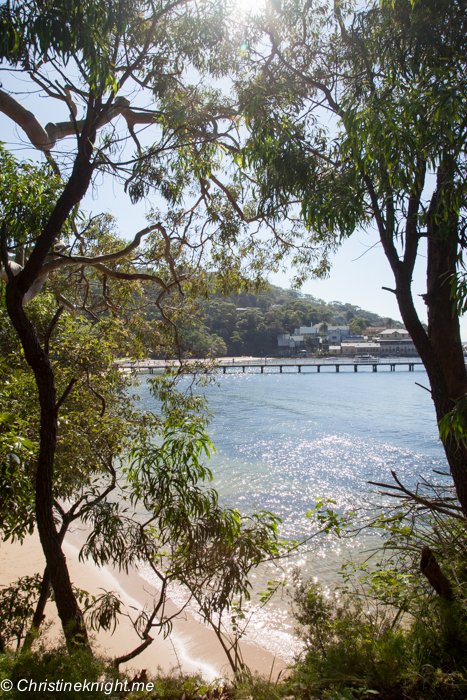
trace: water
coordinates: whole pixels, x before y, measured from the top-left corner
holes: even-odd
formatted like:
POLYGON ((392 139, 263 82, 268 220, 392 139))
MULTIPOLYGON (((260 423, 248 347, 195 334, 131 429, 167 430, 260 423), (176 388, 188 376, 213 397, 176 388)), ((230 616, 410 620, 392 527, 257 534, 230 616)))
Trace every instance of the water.
MULTIPOLYGON (((429 393, 415 384, 428 385, 425 371, 417 368, 413 373, 402 367, 393 372, 383 370, 373 373, 370 367, 355 372, 347 370, 306 373, 260 374, 253 373, 219 375, 218 382, 205 389, 214 416, 209 431, 217 451, 209 463, 214 475, 214 484, 224 505, 238 508, 244 514, 260 510, 272 511, 281 518, 280 535, 286 538, 301 538, 311 535, 311 526, 306 514, 319 498, 332 498, 341 512, 380 500, 377 488, 368 485, 368 481, 392 483, 391 469, 407 486, 413 486, 420 476, 431 478, 433 469, 446 469, 444 453, 438 437, 434 410, 429 393)), ((339 567, 347 557, 356 558, 373 543, 364 536, 345 542, 328 538, 320 541, 311 553, 297 560, 306 574, 327 585, 335 583, 339 567)), ((259 615, 255 640, 264 647, 284 649, 284 630, 291 630, 285 603, 277 602, 270 612, 259 615), (274 641, 273 627, 279 636, 274 641)), ((155 409, 156 404, 144 382, 140 391, 143 405, 155 409)), ((257 574, 260 589, 271 572, 257 574)), ((291 563, 285 565, 286 574, 290 569, 291 563)))
MULTIPOLYGON (((368 480, 392 482, 391 469, 407 484, 412 486, 420 475, 429 477, 433 468, 442 468, 445 464, 444 451, 438 439, 434 409, 429 394, 414 382, 427 386, 426 373, 421 369, 409 374, 405 367, 391 373, 387 371, 371 372, 369 368, 357 373, 351 371, 311 373, 253 374, 219 375, 218 382, 205 389, 214 417, 208 429, 217 451, 210 461, 215 486, 224 503, 246 513, 255 509, 272 511, 283 519, 281 534, 287 538, 306 535, 305 514, 319 497, 333 498, 339 506, 358 505, 375 489, 368 486, 368 480)), ((143 383, 141 390, 142 404, 154 409, 158 406, 143 383)))

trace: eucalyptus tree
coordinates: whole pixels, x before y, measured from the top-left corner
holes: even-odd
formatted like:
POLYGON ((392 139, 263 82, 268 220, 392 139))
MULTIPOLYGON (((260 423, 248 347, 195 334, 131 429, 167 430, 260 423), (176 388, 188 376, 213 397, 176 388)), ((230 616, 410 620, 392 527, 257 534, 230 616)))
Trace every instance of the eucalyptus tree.
MULTIPOLYGON (((166 377, 166 404, 157 415, 138 408, 130 394, 134 378, 115 367, 115 355, 126 345, 130 350, 136 341, 133 332, 113 318, 97 322, 67 315, 49 340, 58 389, 66 387, 72 376, 79 391, 71 391, 61 407, 53 476, 54 518, 61 543, 70 527, 79 523, 86 528, 87 536, 80 556, 101 566, 111 564, 126 571, 142 563, 151 570, 159 586, 150 605, 132 618, 137 642, 131 651, 113 660, 116 665, 132 660, 152 642, 154 629, 169 634, 173 620, 193 599, 202 602, 207 622, 220 621, 237 597, 250 598, 250 569, 278 553, 276 519, 268 513, 244 518, 235 510, 222 508, 216 492, 207 484, 213 478, 203 462, 213 448, 204 430, 203 402, 176 393, 166 377), (166 605, 173 583, 183 584, 188 592, 186 602, 169 613, 166 605)), ((3 357, 1 399, 3 413, 0 435, 0 533, 4 539, 14 538, 20 541, 36 527, 34 474, 39 446, 40 413, 32 374, 20 351, 19 343, 3 308, 0 317, 0 345, 3 357)), ((0 648, 15 642, 20 649, 29 648, 40 630, 51 595, 48 565, 43 573, 25 577, 0 590, 0 648)), ((113 631, 122 616, 133 616, 114 591, 104 591, 96 596, 73 587, 73 593, 82 609, 87 629, 113 631)), ((42 338, 56 310, 53 295, 44 292, 31 302, 27 311, 42 338)))
MULTIPOLYGON (((132 300, 150 286, 160 319, 174 333, 168 347, 180 350, 176 320, 191 311, 190 294, 207 288, 203 254, 208 246, 213 265, 221 267, 221 285, 240 279, 246 266, 252 251, 245 220, 232 189, 214 174, 223 152, 235 146, 233 110, 217 91, 204 85, 201 75, 223 71, 219 43, 223 37, 224 4, 217 1, 171 0, 56 2, 15 0, 0 6, 0 53, 3 77, 20 74, 22 91, 38 92, 46 99, 51 121, 62 108, 67 119, 43 125, 14 92, 14 80, 0 88, 0 111, 22 130, 32 149, 45 157, 45 171, 2 154, 1 231, 2 278, 6 283, 6 311, 21 344, 21 354, 33 374, 38 407, 37 442, 29 475, 22 472, 8 497, 26 516, 25 525, 36 524, 47 563, 43 592, 47 592, 46 580, 49 576, 61 622, 69 646, 87 642, 82 612, 71 582, 61 544, 67 526, 77 515, 90 521, 105 513, 111 523, 114 507, 106 497, 116 484, 115 461, 129 445, 120 441, 86 466, 78 461, 60 476, 62 459, 59 429, 68 423, 64 418, 88 398, 90 407, 101 405, 104 420, 110 420, 101 434, 108 436, 114 431, 108 400, 121 390, 119 381, 100 386, 119 345, 121 326, 130 325, 133 336, 149 334, 153 349, 167 348, 167 336, 159 329, 137 328, 132 300), (86 217, 79 207, 90 187, 97 187, 97 176, 120 181, 132 202, 156 194, 161 211, 153 209, 146 227, 125 240, 118 236, 109 216, 86 217), (72 339, 67 341, 67 328, 73 337, 92 338, 92 353, 87 340, 81 354, 72 339), (103 327, 101 371, 95 356, 103 327), (27 482, 29 491, 21 493, 20 480, 27 482), (48 305, 40 312, 42 298, 48 294, 48 305), (190 71, 195 77, 195 86, 188 82, 190 71)), ((170 420, 180 419, 177 430, 184 432, 183 414, 188 409, 180 399, 170 420)), ((22 534, 11 521, 6 518, 6 532, 22 534)), ((121 422, 129 418, 128 409, 122 410, 121 422)), ((96 546, 87 549, 103 559, 96 546)))
MULTIPOLYGON (((466 3, 453 0, 375 1, 358 5, 337 1, 333 4, 302 0, 286 0, 267 3, 265 15, 252 32, 244 79, 238 83, 251 136, 242 161, 254 169, 263 211, 274 217, 279 210, 297 209, 311 234, 342 241, 361 227, 375 226, 395 279, 393 288, 403 321, 426 367, 438 421, 453 421, 463 404, 458 401, 467 393, 467 377, 457 316, 463 308, 466 193, 465 180, 467 126, 466 101, 466 3), (424 328, 413 302, 412 279, 415 263, 422 253, 421 242, 426 240, 426 292, 423 296, 428 311, 428 330, 424 328)), ((444 445, 460 505, 433 501, 433 507, 447 507, 452 513, 467 516, 467 445, 448 436, 444 445)))
MULTIPOLYGON (((140 411, 134 406, 130 393, 133 381, 115 366, 115 356, 124 349, 134 350, 134 339, 130 329, 111 317, 97 323, 67 314, 61 318, 48 342, 49 354, 52 359, 57 389, 62 395, 70 387, 66 399, 60 407, 52 486, 54 523, 60 545, 71 525, 89 517, 89 511, 99 507, 120 493, 119 473, 121 460, 137 445, 141 448, 161 425, 161 419, 140 411)), ((33 374, 26 361, 3 304, 0 313, 0 344, 2 355, 2 443, 0 449, 0 533, 2 538, 23 541, 26 535, 33 532, 37 526, 36 503, 36 467, 40 444, 40 408, 33 374)), ((36 572, 35 598, 30 590, 30 615, 24 615, 21 625, 24 633, 17 642, 22 643, 24 635, 31 643, 44 618, 45 609, 51 594, 50 568, 48 564, 43 572, 36 572)), ((51 292, 43 292, 29 304, 28 315, 43 343, 56 312, 56 302, 51 292)), ((11 607, 2 593, 0 616, 3 623, 11 607)), ((23 589, 21 582, 15 587, 11 581, 10 596, 21 598, 23 589)))
MULTIPOLYGON (((171 375, 160 380, 161 409, 157 415, 139 409, 130 393, 136 378, 120 371, 114 361, 123 353, 134 357, 145 351, 147 344, 159 351, 178 350, 174 334, 162 315, 148 319, 138 300, 150 281, 147 274, 128 280, 129 272, 100 291, 101 280, 93 272, 68 266, 57 270, 27 304, 27 316, 48 356, 58 395, 57 436, 51 478, 52 514, 59 547, 72 524, 85 523, 88 534, 80 556, 101 565, 112 564, 127 571, 143 560, 161 584, 150 608, 142 611, 133 621, 139 641, 133 650, 115 659, 116 665, 133 659, 151 643, 154 628, 169 633, 174 612, 167 614, 166 601, 172 583, 183 583, 189 597, 202 603, 207 622, 219 621, 238 596, 250 597, 250 569, 278 553, 276 519, 268 513, 243 518, 237 511, 221 508, 216 491, 206 486, 212 475, 202 462, 213 448, 205 432, 205 405, 201 398, 178 393, 171 375), (57 306, 57 300, 66 300, 66 307, 57 306)), ((0 308, 1 389, 0 446, 0 533, 3 539, 21 540, 37 526, 37 464, 42 444, 42 414, 34 372, 28 364, 18 336, 3 304, 0 308)), ((48 165, 19 164, 0 148, 2 202, 9 226, 17 238, 38 228, 54 206, 62 181, 51 173, 48 165)), ((21 648, 28 648, 40 630, 53 583, 49 560, 44 571, 12 583, 0 592, 0 649, 14 642, 21 648)), ((130 616, 118 595, 108 590, 95 597, 72 586, 72 594, 84 617, 81 635, 88 628, 112 631, 122 615, 130 616)), ((110 217, 104 216, 85 222, 86 238, 79 241, 82 257, 92 248, 125 247, 112 230, 110 217)), ((192 309, 188 291, 177 309, 177 298, 169 295, 169 310, 159 301, 162 311, 173 323, 192 309)), ((233 671, 238 668, 225 646, 233 671)), ((128 254, 124 264, 132 264, 128 254)))

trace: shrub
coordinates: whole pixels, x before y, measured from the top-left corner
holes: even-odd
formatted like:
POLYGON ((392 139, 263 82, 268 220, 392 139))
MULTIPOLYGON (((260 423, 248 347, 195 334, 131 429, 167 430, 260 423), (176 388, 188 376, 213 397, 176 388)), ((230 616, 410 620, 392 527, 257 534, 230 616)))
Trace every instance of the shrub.
POLYGON ((54 649, 43 647, 36 651, 26 651, 16 654, 9 651, 0 655, 0 680, 9 679, 13 682, 13 688, 7 692, 0 691, 0 697, 6 696, 10 700, 28 699, 41 700, 48 700, 52 697, 65 697, 69 700, 98 700, 109 697, 109 693, 105 691, 105 684, 119 679, 124 680, 123 676, 119 675, 109 662, 101 657, 92 656, 88 651, 75 651, 71 656, 63 645, 54 649), (95 685, 92 689, 74 689, 75 684, 84 682, 95 685), (52 690, 49 683, 63 681, 61 685, 62 690, 52 690), (22 679, 25 690, 18 689, 17 685, 22 679), (94 684, 99 684, 100 689, 94 684))

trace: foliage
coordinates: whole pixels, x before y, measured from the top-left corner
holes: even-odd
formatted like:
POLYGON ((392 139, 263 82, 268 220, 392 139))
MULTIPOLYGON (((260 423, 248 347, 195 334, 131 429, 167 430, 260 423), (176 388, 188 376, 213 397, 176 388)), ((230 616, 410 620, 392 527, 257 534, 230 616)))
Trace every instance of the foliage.
POLYGON ((0 656, 0 676, 2 680, 7 678, 11 680, 14 685, 11 691, 0 691, 0 697, 17 698, 23 697, 40 700, 49 700, 52 691, 40 687, 40 683, 62 680, 66 683, 72 683, 71 688, 67 686, 66 697, 76 699, 81 697, 90 700, 95 700, 109 697, 108 687, 105 693, 105 684, 118 680, 122 681, 126 678, 119 674, 108 660, 100 657, 92 657, 84 650, 76 651, 71 657, 64 647, 52 648, 41 647, 35 652, 30 651, 15 655, 9 652, 0 656), (83 683, 84 679, 88 681, 88 687, 93 683, 98 683, 98 691, 95 685, 93 690, 74 690, 75 683, 83 683), (24 678, 22 685, 28 685, 30 681, 37 685, 31 686, 31 690, 17 690, 17 683, 24 678))
MULTIPOLYGON (((338 591, 333 595, 326 595, 315 583, 298 580, 294 596, 296 615, 305 645, 305 650, 292 673, 290 686, 296 694, 313 693, 318 697, 332 697, 333 689, 337 697, 369 697, 373 695, 385 698, 405 696, 420 699, 463 698, 467 688, 467 669, 465 665, 465 651, 453 652, 453 640, 446 633, 446 609, 439 618, 439 602, 425 595, 422 602, 409 584, 408 591, 413 594, 409 603, 406 599, 406 618, 402 622, 394 607, 387 607, 385 596, 396 584, 393 573, 383 576, 377 571, 379 597, 356 581, 358 588, 351 593, 338 591), (424 604, 425 610, 421 617, 416 614, 424 604)), ((448 613, 457 619, 456 643, 465 646, 467 639, 467 625, 463 605, 448 613)))
MULTIPOLYGON (((248 599, 251 586, 249 572, 265 559, 278 554, 276 519, 268 512, 244 518, 237 510, 221 508, 216 492, 204 483, 213 477, 200 459, 209 455, 212 446, 199 420, 179 419, 171 411, 159 434, 157 444, 136 447, 130 456, 129 465, 123 469, 122 500, 110 503, 104 502, 83 518, 91 525, 91 532, 82 551, 82 558, 90 557, 100 565, 111 563, 126 570, 143 557, 162 587, 152 609, 135 624, 143 629, 145 625, 161 627, 166 635, 170 631, 172 618, 163 616, 163 606, 170 584, 175 581, 184 584, 191 600, 195 600, 205 620, 217 630, 223 629, 225 616, 239 597, 248 599)), ((238 665, 229 658, 235 672, 238 665)))
POLYGON ((62 690, 68 699, 82 697, 88 700, 102 700, 106 698, 124 698, 128 700, 144 699, 149 700, 228 700, 236 696, 234 689, 223 681, 207 683, 198 675, 183 674, 175 671, 163 673, 159 670, 152 673, 142 672, 135 675, 130 672, 118 673, 110 660, 103 657, 90 658, 88 654, 78 651, 69 656, 63 647, 50 648, 42 647, 36 651, 20 655, 9 653, 0 656, 0 681, 6 678, 11 679, 16 687, 7 692, 0 689, 0 697, 18 698, 23 697, 44 700, 50 698, 53 691, 38 690, 40 681, 63 680, 62 690), (87 679, 89 688, 92 683, 96 684, 92 690, 63 690, 64 683, 82 683, 87 679), (17 690, 16 685, 21 678, 28 682, 33 680, 37 685, 37 689, 31 692, 17 690), (152 690, 141 690, 141 683, 152 683, 152 690), (137 683, 137 688, 132 686, 137 683))
MULTIPOLYGON (((161 417, 136 410, 129 395, 134 377, 120 373, 114 362, 120 354, 136 358, 149 351, 165 355, 181 354, 178 325, 193 313, 195 295, 207 287, 202 265, 209 256, 230 284, 240 287, 248 270, 261 277, 244 217, 232 205, 232 192, 222 185, 207 193, 211 170, 222 171, 219 127, 233 114, 220 93, 201 82, 190 86, 187 74, 220 71, 217 48, 223 35, 224 3, 89 2, 77 8, 66 0, 54 4, 16 1, 0 7, 0 54, 3 65, 23 74, 32 92, 39 86, 46 96, 54 117, 44 126, 9 93, 0 88, 0 111, 22 127, 32 146, 45 154, 47 164, 19 163, 3 146, 0 150, 1 277, 6 283, 1 332, 6 363, 3 393, 7 413, 2 424, 2 536, 21 539, 37 525, 47 562, 34 615, 37 630, 51 586, 69 648, 87 639, 80 600, 92 628, 112 629, 122 606, 108 591, 94 600, 72 588, 61 546, 69 525, 79 519, 93 527, 82 554, 104 564, 107 560, 125 569, 145 554, 164 585, 152 611, 135 620, 135 630, 146 645, 153 625, 168 628, 171 621, 162 614, 169 581, 183 578, 218 611, 248 587, 248 572, 269 549, 276 530, 269 515, 247 522, 237 513, 220 508, 215 492, 201 483, 210 476, 200 459, 209 442, 196 401, 182 401, 169 380, 160 390, 171 395, 172 414, 161 417), (132 203, 157 195, 161 209, 148 205, 148 225, 129 242, 120 237, 110 215, 87 216, 79 205, 98 173, 118 181, 132 203), (141 311, 145 297, 152 296, 156 317, 149 320, 141 311), (55 104, 65 108, 67 121, 56 120, 55 104), (123 138, 114 125, 118 116, 127 124, 123 138), (10 436, 29 453, 15 454, 10 436), (211 601, 207 592, 209 578, 217 583, 211 601), (135 95, 148 109, 132 108, 135 95), (150 126, 150 139, 140 132, 150 126)), ((209 350, 224 351, 222 338, 213 338, 209 350)), ((223 135, 228 140, 236 123, 230 123, 223 135)))
MULTIPOLYGON (((450 150, 458 147, 456 171, 461 178, 465 131, 455 94, 461 94, 465 84, 465 35, 460 27, 464 20, 456 3, 428 2, 366 3, 359 11, 344 3, 333 9, 320 4, 292 0, 272 9, 260 28, 270 32, 271 59, 265 71, 261 60, 246 63, 253 81, 240 83, 252 139, 244 156, 257 167, 259 188, 265 198, 265 207, 277 200, 285 207, 291 195, 298 196, 308 227, 348 237, 358 226, 377 216, 376 201, 381 202, 381 212, 388 225, 395 225, 394 236, 400 237, 405 216, 402 201, 416 192, 423 169, 422 159, 435 168, 450 150), (319 98, 323 100, 333 117, 330 126, 318 111, 319 98), (384 195, 394 197, 390 210, 384 208, 384 195)), ((445 189, 442 195, 461 211, 465 196, 462 181, 456 177, 455 194, 445 189)), ((420 212, 420 224, 424 226, 424 217, 420 212)))
MULTIPOLYGON (((0 529, 6 536, 21 537, 27 532, 31 533, 34 527, 34 519, 31 512, 31 504, 33 500, 33 485, 22 467, 26 460, 30 459, 33 453, 33 445, 31 441, 19 434, 18 417, 8 413, 2 413, 0 420, 0 529)), ((3 365, 2 376, 4 380, 3 400, 12 395, 10 390, 11 385, 5 365, 3 365)), ((20 381, 19 373, 14 377, 20 381)))
MULTIPOLYGON (((269 4, 266 12, 255 20, 243 73, 236 83, 249 130, 247 142, 237 161, 247 176, 253 169, 259 207, 274 220, 293 212, 303 221, 311 241, 341 241, 361 229, 374 228, 394 276, 394 292, 403 321, 426 368, 438 421, 442 420, 466 392, 467 379, 458 318, 464 307, 464 259, 467 203, 465 173, 467 137, 465 103, 459 96, 466 92, 466 55, 465 8, 454 0, 399 0, 392 2, 373 0, 357 5, 346 2, 325 3, 301 0, 269 4), (423 256, 426 260, 426 292, 422 296, 427 308, 428 328, 424 327, 415 306, 412 285, 415 264, 423 256)), ((443 443, 462 510, 467 514, 467 446, 454 440, 443 443)), ((299 275, 306 275, 307 269, 299 269, 299 275)))
MULTIPOLYGON (((133 380, 113 367, 113 362, 126 343, 131 344, 132 340, 120 324, 107 319, 98 324, 65 314, 48 343, 59 373, 58 390, 63 394, 72 381, 70 390, 60 416, 59 441, 55 465, 55 498, 61 501, 80 495, 83 507, 100 493, 99 482, 107 476, 110 480, 119 460, 140 440, 148 439, 149 432, 157 419, 139 412, 134 407, 129 392, 133 380)), ((17 444, 23 447, 13 459, 10 444, 5 435, 2 445, 2 493, 1 525, 4 538, 22 539, 34 525, 34 467, 38 446, 39 412, 33 378, 6 317, 4 310, 0 310, 0 340, 4 356, 2 394, 2 405, 11 417, 9 431, 14 433, 17 444)), ((45 335, 49 323, 55 312, 53 297, 43 295, 32 302, 30 313, 36 322, 38 330, 45 335)))
POLYGON ((35 604, 39 596, 41 577, 37 574, 34 576, 26 576, 22 577, 15 583, 0 589, 0 623, 1 627, 0 640, 0 651, 4 653, 6 646, 16 643, 16 648, 19 648, 32 619, 35 604))
POLYGON ((366 320, 362 318, 352 318, 349 323, 349 329, 353 335, 360 335, 366 330, 367 324, 366 320))
POLYGON ((406 675, 408 665, 415 651, 401 629, 392 629, 390 620, 384 623, 368 610, 366 601, 360 598, 345 596, 340 599, 326 599, 322 591, 314 584, 300 582, 295 592, 294 602, 297 607, 297 619, 304 628, 303 636, 306 646, 303 663, 299 664, 293 675, 292 687, 304 684, 309 692, 335 687, 356 687, 359 691, 372 689, 376 693, 383 689, 387 692, 401 692, 401 679, 406 675))
POLYGON ((455 407, 439 421, 439 429, 440 439, 444 442, 451 440, 453 440, 458 443, 464 442, 467 436, 467 396, 463 396, 455 402, 455 407))
MULTIPOLYGON (((72 375, 76 381, 61 414, 54 490, 57 500, 55 518, 61 530, 78 516, 92 528, 81 555, 103 565, 110 563, 127 570, 143 557, 163 584, 159 600, 154 600, 154 610, 134 621, 138 630, 156 625, 170 631, 170 619, 160 613, 171 581, 180 581, 201 604, 206 618, 222 615, 239 595, 249 596, 249 571, 265 557, 274 556, 276 532, 275 520, 269 513, 245 519, 236 511, 223 509, 214 490, 204 486, 212 477, 202 460, 213 448, 205 432, 205 405, 199 396, 177 392, 175 377, 163 377, 155 381, 155 390, 162 401, 160 417, 139 411, 128 394, 132 379, 111 366, 121 348, 120 337, 114 338, 112 324, 107 321, 97 324, 69 317, 59 326, 49 344, 56 364, 60 369, 60 386, 66 388, 72 375), (71 505, 66 512, 59 504, 65 500, 71 505), (82 376, 77 372, 83 362, 82 376)), ((23 491, 22 484, 33 481, 34 455, 37 448, 37 411, 30 373, 14 347, 16 340, 12 337, 10 362, 21 371, 9 372, 4 405, 16 415, 16 424, 26 430, 31 448, 29 458, 14 464, 17 470, 16 479, 9 470, 3 515, 4 537, 24 538, 27 524, 34 526, 34 490, 23 491), (24 500, 27 496, 28 519, 24 520, 24 500), (32 396, 29 403, 24 402, 24 396, 32 396)), ((124 612, 119 600, 107 592, 95 599, 82 592, 76 592, 91 629, 113 629, 124 612)), ((53 301, 42 295, 32 302, 35 313, 44 315, 44 326, 53 311, 53 301)), ((8 617, 12 610, 3 594, 1 614, 8 617)), ((3 324, 4 344, 11 327, 3 324)), ((22 624, 27 626, 31 616, 24 614, 22 624)), ((40 576, 36 576, 36 588, 41 582, 40 576)), ((37 597, 27 605, 34 607, 37 597)))
MULTIPOLYGON (((153 626, 170 632, 171 617, 164 614, 168 586, 175 580, 186 585, 190 595, 201 601, 206 619, 217 621, 238 596, 249 597, 249 570, 277 550, 275 520, 269 513, 244 519, 238 512, 221 508, 215 491, 205 486, 212 476, 201 460, 213 449, 205 430, 207 421, 205 401, 191 390, 186 393, 177 390, 179 376, 170 374, 153 383, 161 403, 160 416, 138 409, 136 397, 131 394, 137 377, 119 371, 116 359, 122 355, 138 357, 149 348, 172 355, 176 342, 176 323, 191 311, 188 293, 183 301, 168 293, 171 321, 159 302, 156 318, 146 318, 139 302, 148 289, 146 280, 108 279, 103 282, 92 268, 85 278, 80 270, 59 267, 45 286, 28 304, 28 318, 45 349, 54 377, 59 410, 52 477, 53 517, 60 543, 71 523, 79 519, 91 528, 81 556, 102 564, 110 563, 127 570, 144 556, 163 586, 151 609, 143 611, 134 621, 135 633, 148 644, 153 626), (57 312, 57 299, 67 301, 57 312)), ((36 465, 40 448, 41 410, 35 378, 3 305, 0 311, 0 343, 3 359, 2 367, 1 480, 2 507, 0 523, 3 538, 22 539, 36 527, 36 465)), ((40 622, 47 600, 56 596, 45 574, 35 576, 33 589, 24 582, 8 587, 1 598, 1 614, 7 620, 4 643, 23 642, 33 617, 40 622), (19 626, 19 605, 24 614, 19 626)), ((90 257, 122 248, 109 215, 85 219, 76 214, 67 239, 67 228, 62 231, 64 244, 79 245, 81 254, 90 257), (78 224, 85 229, 86 237, 75 234, 78 224)), ((21 166, 2 150, 8 178, 17 177, 10 199, 33 214, 36 200, 41 211, 45 207, 39 195, 48 182, 48 170, 31 164, 21 166)), ((97 596, 73 588, 74 598, 81 604, 88 629, 113 631, 121 615, 129 615, 117 596, 105 590, 97 596)), ((4 197, 5 210, 11 218, 11 242, 23 246, 26 258, 30 250, 9 200, 4 197)), ((116 264, 119 271, 130 269, 130 254, 116 264)), ((163 280, 165 260, 159 273, 163 280)), ((156 244, 149 235, 148 247, 156 244)), ((2 189, 7 193, 6 175, 2 189)))
POLYGON ((62 185, 60 178, 52 173, 49 166, 39 166, 29 161, 18 162, 6 149, 4 144, 0 143, 0 217, 7 227, 12 240, 15 245, 27 244, 38 235, 49 217, 58 199, 62 185))
POLYGON ((184 697, 188 700, 203 700, 210 697, 222 700, 228 696, 223 694, 224 689, 221 682, 215 681, 210 684, 206 683, 199 675, 191 675, 173 672, 164 674, 159 671, 155 676, 154 681, 155 687, 153 696, 154 700, 179 700, 184 697))
POLYGON ((431 486, 426 482, 424 495, 417 491, 424 504, 407 497, 383 509, 377 517, 373 513, 351 513, 340 517, 322 501, 310 515, 317 518, 326 531, 341 537, 352 537, 366 525, 379 535, 380 545, 369 551, 365 563, 346 563, 341 569, 342 583, 330 594, 311 581, 303 581, 296 571, 293 605, 305 648, 292 673, 291 689, 299 696, 350 698, 377 696, 385 698, 408 697, 416 699, 464 698, 467 687, 467 612, 465 594, 467 584, 465 557, 467 543, 464 518, 441 510, 444 501, 456 505, 452 487, 445 483, 431 486), (449 583, 453 594, 447 597, 435 593, 420 556, 427 546, 449 583), (430 503, 439 504, 439 510, 434 510, 430 503))

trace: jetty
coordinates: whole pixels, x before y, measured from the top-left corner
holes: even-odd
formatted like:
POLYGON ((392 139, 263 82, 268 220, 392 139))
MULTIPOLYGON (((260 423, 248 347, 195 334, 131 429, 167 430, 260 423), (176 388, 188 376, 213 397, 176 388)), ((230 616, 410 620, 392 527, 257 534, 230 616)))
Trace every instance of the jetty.
MULTIPOLYGON (((207 372, 219 372, 223 374, 253 373, 258 374, 279 374, 294 373, 305 374, 327 372, 352 372, 365 371, 378 372, 378 370, 395 372, 396 368, 407 369, 412 373, 417 368, 424 368, 423 363, 417 359, 399 358, 369 359, 319 359, 307 361, 301 360, 283 360, 274 358, 269 360, 247 360, 239 359, 225 361, 220 360, 214 364, 207 364, 207 372)), ((118 365, 122 370, 133 371, 151 374, 177 370, 181 364, 177 361, 150 360, 128 361, 118 361, 118 365)), ((193 372, 200 371, 200 361, 187 360, 187 368, 193 363, 193 372)))
POLYGON ((342 369, 347 370, 352 367, 354 372, 358 372, 358 368, 367 368, 371 367, 373 372, 377 372, 379 367, 389 367, 389 371, 395 371, 396 366, 407 366, 409 371, 414 371, 415 366, 419 365, 423 366, 423 362, 394 362, 380 363, 358 362, 346 363, 342 362, 312 363, 305 363, 301 362, 296 364, 280 364, 272 363, 259 365, 255 364, 221 365, 223 374, 240 372, 244 373, 252 368, 260 371, 256 373, 302 373, 316 372, 320 374, 321 370, 334 369, 337 373, 342 369))

